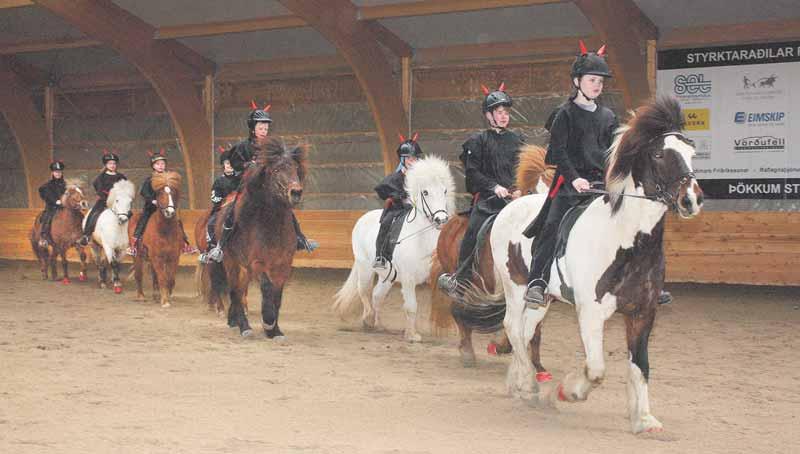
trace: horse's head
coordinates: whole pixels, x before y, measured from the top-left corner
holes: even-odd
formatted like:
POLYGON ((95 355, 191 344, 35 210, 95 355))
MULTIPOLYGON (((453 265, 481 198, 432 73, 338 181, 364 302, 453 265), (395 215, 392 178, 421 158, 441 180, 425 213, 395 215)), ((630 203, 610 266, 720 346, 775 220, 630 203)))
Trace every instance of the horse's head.
MULTIPOLYGON (((634 191, 643 192, 643 195, 674 210, 683 218, 691 218, 700 212, 703 201, 703 195, 693 172, 692 159, 695 154, 694 143, 682 133, 684 123, 680 106, 677 100, 671 97, 660 97, 654 102, 639 108, 630 123, 621 129, 610 151, 606 178, 607 188, 612 194, 612 198, 624 192, 626 185, 633 184, 634 191)), ((618 210, 622 203, 622 199, 618 198, 614 201, 614 211, 618 210)))
POLYGON ((169 172, 153 173, 151 181, 152 188, 156 193, 156 197, 157 207, 165 218, 170 219, 174 217, 177 211, 177 205, 179 200, 180 190, 182 179, 181 175, 176 172, 170 171, 169 172))
POLYGON ((405 188, 416 210, 421 210, 428 220, 439 229, 449 220, 449 216, 455 212, 455 184, 448 164, 438 157, 430 155, 412 165, 406 174, 405 188))
POLYGON ((267 200, 289 207, 293 207, 301 202, 306 171, 306 163, 307 145, 300 145, 290 150, 286 148, 282 141, 272 138, 267 144, 264 152, 259 158, 256 164, 246 171, 243 180, 248 192, 257 197, 263 197, 267 200))
POLYGON ((77 211, 88 209, 88 203, 85 198, 83 190, 81 188, 81 182, 71 180, 67 181, 66 190, 61 199, 62 206, 69 209, 77 211))
POLYGON ((127 222, 131 215, 131 209, 133 200, 135 196, 135 187, 133 183, 127 180, 120 180, 115 183, 111 189, 107 201, 107 206, 117 218, 119 224, 121 225, 127 222))

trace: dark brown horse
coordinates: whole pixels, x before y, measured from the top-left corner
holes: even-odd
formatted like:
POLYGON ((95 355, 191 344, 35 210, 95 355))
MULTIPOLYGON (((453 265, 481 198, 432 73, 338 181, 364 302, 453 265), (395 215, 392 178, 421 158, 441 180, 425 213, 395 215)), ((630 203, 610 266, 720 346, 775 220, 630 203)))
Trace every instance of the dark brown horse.
POLYGON ((284 338, 278 323, 284 287, 289 278, 297 242, 297 234, 294 225, 292 208, 301 200, 305 175, 306 148, 302 145, 289 151, 279 140, 271 139, 257 162, 250 166, 243 175, 242 188, 235 205, 230 205, 220 213, 216 224, 217 236, 221 237, 223 224, 228 212, 234 210, 235 229, 223 249, 223 263, 208 263, 213 288, 209 294, 208 305, 219 308, 219 300, 224 292, 229 292, 228 324, 232 327, 238 327, 242 336, 250 336, 252 332, 243 304, 243 299, 247 285, 251 279, 258 279, 262 296, 262 321, 265 334, 268 338, 284 338), (242 279, 242 273, 246 273, 246 279, 242 279))
MULTIPOLYGON (((209 293, 211 289, 211 285, 209 269, 203 262, 197 264, 195 272, 195 282, 198 294, 203 299, 210 304, 209 293)), ((197 246, 200 250, 207 250, 207 225, 211 212, 211 208, 202 214, 198 219, 195 225, 194 232, 195 241, 197 246)), ((240 279, 247 280, 241 284, 245 289, 242 299, 242 303, 246 313, 248 310, 248 303, 247 298, 249 278, 246 272, 241 273, 240 279)), ((224 305, 222 299, 216 299, 216 305, 209 305, 209 310, 216 311, 218 315, 224 315, 224 305)), ((228 197, 221 208, 223 211, 235 198, 237 193, 232 193, 228 197)))
MULTIPOLYGON (((183 230, 178 215, 177 208, 180 196, 181 175, 176 172, 165 172, 161 173, 153 173, 151 183, 153 189, 156 193, 157 210, 150 218, 142 237, 142 253, 137 254, 134 260, 134 272, 137 285, 137 299, 144 300, 143 285, 144 263, 149 262, 152 276, 153 290, 152 299, 156 302, 160 302, 162 307, 169 307, 175 283, 175 278, 184 241, 183 230)), ((132 237, 139 215, 137 212, 128 224, 128 233, 132 237)))
POLYGON ((45 281, 48 277, 48 266, 50 270, 50 277, 53 281, 58 279, 56 269, 58 256, 61 256, 63 271, 63 284, 69 284, 68 265, 66 258, 66 252, 74 246, 78 252, 81 264, 79 277, 80 281, 86 281, 86 255, 83 248, 76 243, 82 234, 81 224, 83 219, 82 210, 87 209, 88 205, 78 183, 74 182, 68 182, 66 191, 61 198, 61 207, 52 218, 51 231, 52 244, 43 247, 38 244, 41 237, 41 226, 40 222, 41 214, 35 219, 34 224, 30 232, 30 239, 33 251, 40 262, 42 277, 45 281))
MULTIPOLYGON (((452 273, 456 271, 460 244, 466 230, 469 219, 467 215, 460 215, 450 220, 443 228, 439 237, 430 275, 430 282, 435 283, 441 273, 452 273)), ((463 365, 471 368, 475 363, 475 355, 472 343, 472 333, 473 329, 452 313, 452 302, 436 285, 432 285, 431 323, 436 329, 444 330, 450 327, 454 320, 458 328, 460 339, 459 350, 463 365)), ((517 172, 516 187, 526 194, 534 193, 550 185, 553 175, 553 168, 546 168, 544 161, 545 150, 536 146, 526 146, 521 153, 517 172)), ((494 294, 501 290, 495 283, 494 265, 490 243, 491 231, 479 253, 476 270, 474 270, 471 282, 485 290, 487 294, 494 294)), ((536 333, 532 341, 531 359, 538 373, 547 374, 540 362, 538 347, 541 335, 540 327, 537 327, 536 333)), ((497 343, 491 342, 487 349, 490 354, 503 354, 511 352, 511 346, 504 332, 497 343)))

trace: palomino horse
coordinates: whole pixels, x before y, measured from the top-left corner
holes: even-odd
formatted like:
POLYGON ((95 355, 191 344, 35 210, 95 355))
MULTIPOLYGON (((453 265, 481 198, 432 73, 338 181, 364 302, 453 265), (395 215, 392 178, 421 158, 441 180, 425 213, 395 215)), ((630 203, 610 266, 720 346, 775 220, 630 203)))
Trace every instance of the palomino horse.
MULTIPOLYGON (((196 265, 195 274, 195 282, 198 295, 207 302, 210 302, 209 297, 209 291, 211 286, 209 270, 205 263, 200 262, 196 265)), ((208 241, 207 238, 207 225, 211 212, 210 208, 202 214, 196 222, 194 230, 195 243, 201 251, 207 250, 208 241)), ((219 316, 224 315, 224 305, 222 299, 217 298, 214 305, 209 305, 209 310, 216 311, 219 316)), ((244 288, 244 292, 242 296, 242 303, 246 313, 248 310, 248 302, 247 298, 248 288, 248 284, 244 282, 240 283, 244 288)), ((228 196, 221 209, 223 209, 235 199, 237 193, 233 193, 228 196)), ((245 270, 240 275, 240 279, 249 279, 245 270)))
POLYGON ((229 210, 234 209, 235 228, 223 250, 223 263, 207 263, 211 278, 211 290, 208 294, 208 306, 218 307, 222 294, 227 291, 229 295, 228 323, 230 327, 238 327, 243 337, 251 336, 252 332, 242 301, 245 290, 251 279, 258 279, 262 296, 261 314, 264 332, 268 338, 285 339, 278 323, 283 289, 289 278, 297 243, 292 208, 301 201, 305 171, 306 146, 300 146, 288 151, 283 143, 273 138, 266 145, 264 153, 258 157, 258 161, 246 170, 242 178, 242 189, 235 204, 222 209, 217 218, 217 237, 221 237, 222 229, 229 210), (242 279, 242 273, 246 273, 246 279, 242 279))
POLYGON ((82 234, 81 226, 82 210, 87 209, 88 205, 78 182, 74 181, 68 181, 66 190, 61 199, 61 207, 53 217, 51 225, 51 237, 54 243, 44 247, 39 245, 41 231, 40 216, 37 217, 30 233, 30 239, 33 251, 40 262, 43 280, 48 279, 48 265, 50 269, 50 279, 57 280, 56 268, 58 256, 61 256, 64 277, 62 283, 70 284, 66 254, 70 248, 75 247, 80 257, 80 268, 79 281, 86 281, 86 255, 83 248, 76 243, 82 234))
POLYGON ((395 281, 401 282, 406 319, 405 340, 412 342, 421 341, 416 329, 417 304, 415 288, 428 279, 432 256, 441 229, 455 210, 455 185, 448 164, 436 156, 430 156, 417 162, 408 170, 405 185, 412 207, 405 217, 391 265, 388 269, 376 271, 372 266, 376 251, 376 240, 380 224, 381 209, 369 211, 358 220, 352 232, 352 247, 355 260, 347 281, 335 296, 334 309, 342 315, 350 311, 357 300, 362 303, 361 323, 367 329, 380 328, 380 306, 395 281), (377 284, 372 288, 374 278, 377 273, 377 284))
POLYGON ((122 290, 122 284, 119 276, 120 258, 129 245, 128 224, 132 215, 131 208, 135 193, 135 187, 133 183, 127 180, 120 180, 114 184, 109 193, 107 201, 107 207, 99 216, 92 237, 91 245, 98 270, 98 284, 100 288, 106 288, 108 281, 108 268, 111 267, 113 289, 118 295, 122 290))
MULTIPOLYGON (((546 402, 557 400, 574 402, 586 400, 590 391, 600 385, 605 375, 603 337, 604 323, 616 312, 622 313, 625 319, 629 355, 628 374, 628 400, 631 429, 635 433, 661 430, 662 425, 650 412, 648 392, 649 364, 647 347, 665 274, 663 242, 665 214, 672 209, 684 220, 700 213, 703 196, 692 172, 693 143, 682 134, 683 121, 680 106, 674 98, 661 98, 639 109, 630 123, 621 129, 610 150, 606 176, 606 196, 593 200, 575 223, 566 241, 563 255, 554 261, 547 293, 546 307, 530 310, 524 302, 531 242, 521 234, 544 204, 544 196, 536 195, 521 198, 513 202, 497 216, 491 241, 494 263, 506 296, 505 302, 487 302, 505 311, 503 324, 513 347, 513 356, 507 375, 507 387, 512 396, 546 402), (578 370, 568 374, 558 386, 539 391, 526 350, 553 299, 574 302, 586 357, 585 364, 578 370)), ((486 301, 476 304, 468 299, 461 309, 467 313, 478 314, 486 311, 486 301)), ((479 318, 471 317, 472 322, 480 322, 479 318)))
MULTIPOLYGON (((452 302, 436 285, 432 285, 431 322, 436 329, 441 330, 448 328, 454 320, 458 326, 461 339, 459 347, 462 363, 469 368, 475 364, 475 355, 472 343, 472 329, 469 324, 463 322, 458 314, 452 314, 452 302)), ((468 224, 468 215, 453 217, 443 229, 438 242, 433 265, 430 272, 430 282, 435 283, 439 275, 445 272, 452 273, 456 271, 460 244, 468 224)), ((545 150, 537 146, 526 146, 521 150, 517 172, 516 185, 524 194, 546 192, 554 171, 545 167, 545 150)), ((490 246, 490 242, 486 241, 479 255, 473 275, 472 284, 482 286, 488 294, 494 294, 496 290, 496 283, 490 246)), ((511 347, 504 333, 499 343, 491 342, 488 349, 491 354, 511 352, 511 347)), ((540 373, 547 374, 536 356, 531 359, 540 373)), ((498 321, 502 319, 502 313, 495 315, 498 321)), ((534 342, 539 342, 540 333, 535 337, 534 342)), ((497 293, 494 298, 502 298, 502 293, 497 293)))
MULTIPOLYGON (((137 298, 143 300, 143 270, 145 261, 149 261, 151 270, 153 287, 153 300, 160 303, 162 307, 169 307, 184 239, 182 227, 178 217, 177 206, 179 201, 180 189, 182 179, 180 174, 171 171, 160 173, 153 173, 151 182, 153 190, 157 193, 156 201, 158 210, 150 218, 142 237, 142 247, 143 253, 137 254, 134 260, 134 270, 137 287, 137 298)), ((128 235, 132 236, 136 224, 137 214, 128 223, 128 235)))

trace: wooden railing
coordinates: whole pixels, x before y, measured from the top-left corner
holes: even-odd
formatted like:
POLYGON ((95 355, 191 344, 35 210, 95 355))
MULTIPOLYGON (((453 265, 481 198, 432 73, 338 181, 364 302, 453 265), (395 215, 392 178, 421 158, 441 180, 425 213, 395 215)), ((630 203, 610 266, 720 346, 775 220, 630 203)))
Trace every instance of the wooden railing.
MULTIPOLYGON (((730 283, 769 285, 800 285, 800 212, 706 212, 692 220, 682 220, 672 217, 668 218, 665 245, 667 257, 667 279, 671 282, 730 283)), ((297 215, 305 233, 320 242, 321 248, 310 254, 298 252, 293 263, 298 267, 337 268, 350 268, 353 259, 350 242, 351 230, 363 211, 297 211, 297 215)), ((0 258, 34 260, 28 238, 31 226, 38 211, 30 209, 1 209, 0 214, 0 258)), ((202 212, 198 210, 182 210, 180 214, 191 240, 194 224, 202 212)), ((198 256, 182 256, 181 265, 194 265, 198 256)))

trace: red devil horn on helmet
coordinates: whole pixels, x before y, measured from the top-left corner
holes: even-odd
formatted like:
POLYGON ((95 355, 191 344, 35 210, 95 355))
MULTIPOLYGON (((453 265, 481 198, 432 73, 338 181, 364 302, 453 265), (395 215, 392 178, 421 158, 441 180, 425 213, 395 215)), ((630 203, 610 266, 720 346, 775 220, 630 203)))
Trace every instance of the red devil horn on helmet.
POLYGON ((411 139, 412 142, 416 142, 418 138, 419 134, 420 133, 416 132, 411 139))
POLYGON ((587 55, 588 53, 585 43, 584 44, 583 40, 579 40, 579 43, 581 55, 587 55))
POLYGON ((147 150, 147 152, 145 152, 149 155, 148 156, 152 157, 154 154, 152 150, 147 150))
POLYGON ((270 110, 271 106, 271 104, 266 104, 263 109, 263 111, 268 112, 270 110))
POLYGON ((258 109, 258 107, 253 99, 252 101, 251 99, 250 105, 253 110, 254 110, 258 109))
POLYGON ((220 146, 218 148, 218 152, 220 153, 224 153, 225 151, 224 147, 220 146))
POLYGON ((103 153, 104 155, 108 155, 109 153, 110 152, 106 149, 103 149, 103 153))
POLYGON ((605 56, 606 50, 606 45, 604 44, 598 49, 597 54, 599 56, 605 56))
POLYGON ((488 96, 490 92, 490 90, 485 85, 481 84, 481 88, 484 94, 488 96))
POLYGON ((398 137, 401 143, 405 142, 406 140, 405 136, 401 133, 398 133, 398 137))
POLYGON ((164 156, 165 156, 165 149, 163 148, 161 148, 159 152, 159 155, 164 156))
POLYGON ((498 91, 504 91, 505 89, 505 83, 503 82, 502 81, 499 87, 498 86, 498 91))

